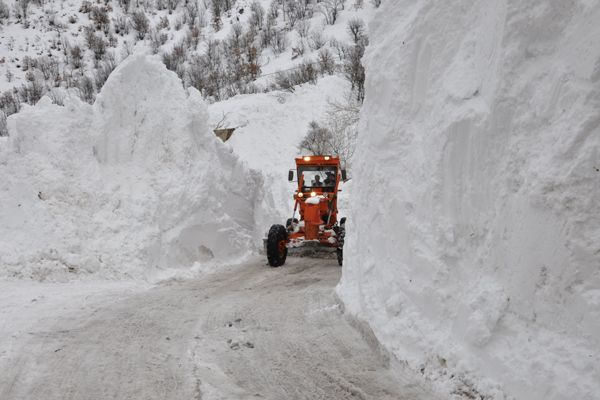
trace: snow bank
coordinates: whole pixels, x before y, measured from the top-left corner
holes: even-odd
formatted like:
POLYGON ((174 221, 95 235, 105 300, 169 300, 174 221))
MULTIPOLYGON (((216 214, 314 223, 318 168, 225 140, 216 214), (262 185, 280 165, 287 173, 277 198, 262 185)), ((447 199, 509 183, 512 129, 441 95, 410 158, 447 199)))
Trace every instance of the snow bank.
POLYGON ((367 54, 367 90, 354 169, 353 210, 348 220, 345 265, 339 291, 349 310, 370 323, 380 340, 398 357, 430 378, 441 378, 455 394, 478 392, 498 398, 506 396, 529 400, 592 399, 600 392, 600 60, 600 1, 551 2, 540 1, 383 1, 371 33, 371 45, 367 54))
POLYGON ((0 147, 0 204, 0 276, 30 277, 36 279, 68 277, 70 273, 91 273, 103 277, 123 276, 148 277, 160 269, 189 266, 196 262, 225 261, 243 256, 252 246, 254 231, 254 212, 263 200, 261 175, 250 171, 209 131, 207 110, 198 92, 193 90, 187 95, 175 73, 166 70, 160 61, 140 55, 130 58, 113 72, 93 106, 71 99, 65 107, 54 106, 46 97, 39 104, 9 118, 10 139, 0 147))

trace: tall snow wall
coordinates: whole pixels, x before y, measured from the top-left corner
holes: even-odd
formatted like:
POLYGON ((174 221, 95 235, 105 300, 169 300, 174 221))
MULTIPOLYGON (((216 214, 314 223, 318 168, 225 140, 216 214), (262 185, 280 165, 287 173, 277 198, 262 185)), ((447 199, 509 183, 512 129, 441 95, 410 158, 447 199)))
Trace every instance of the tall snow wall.
POLYGON ((114 277, 150 278, 160 270, 236 259, 244 255, 255 243, 255 217, 261 213, 262 176, 247 169, 209 130, 206 106, 197 91, 186 92, 175 74, 167 70, 159 60, 140 55, 126 60, 110 76, 93 106, 69 99, 64 107, 55 106, 46 98, 9 119, 9 139, 0 144, 0 222, 0 276, 63 279, 75 274, 114 277))
POLYGON ((600 388, 600 114, 600 1, 467 1, 384 1, 371 27, 370 46, 366 54, 367 86, 353 176, 354 191, 346 245, 346 263, 338 290, 349 311, 369 322, 379 339, 398 358, 434 380, 446 382, 448 392, 532 400, 597 399, 600 388))

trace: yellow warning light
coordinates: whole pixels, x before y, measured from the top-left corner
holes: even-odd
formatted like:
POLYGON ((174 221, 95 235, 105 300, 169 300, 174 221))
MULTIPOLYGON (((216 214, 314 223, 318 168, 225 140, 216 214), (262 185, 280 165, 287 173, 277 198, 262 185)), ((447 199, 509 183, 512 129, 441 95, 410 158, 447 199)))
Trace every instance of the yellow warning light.
POLYGON ((307 156, 306 155, 303 159, 305 160, 303 161, 310 161, 311 159, 311 157, 307 156))
POLYGON ((323 158, 327 161, 331 160, 330 159, 330 156, 326 156, 323 158))

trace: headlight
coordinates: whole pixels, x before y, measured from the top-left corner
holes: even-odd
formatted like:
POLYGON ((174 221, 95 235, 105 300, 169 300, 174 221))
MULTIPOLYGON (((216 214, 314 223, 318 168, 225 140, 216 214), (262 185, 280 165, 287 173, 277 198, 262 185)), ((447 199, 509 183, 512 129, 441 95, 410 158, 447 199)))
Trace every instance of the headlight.
POLYGON ((305 162, 306 160, 307 162, 311 160, 311 157, 307 156, 306 156, 303 158, 305 162))
POLYGON ((311 197, 315 197, 317 194, 317 193, 313 191, 312 193, 311 191, 311 197))
POLYGON ((327 161, 330 160, 330 156, 325 156, 324 159, 325 160, 327 161))
POLYGON ((296 195, 300 198, 301 198, 305 195, 301 192, 300 192, 296 195))

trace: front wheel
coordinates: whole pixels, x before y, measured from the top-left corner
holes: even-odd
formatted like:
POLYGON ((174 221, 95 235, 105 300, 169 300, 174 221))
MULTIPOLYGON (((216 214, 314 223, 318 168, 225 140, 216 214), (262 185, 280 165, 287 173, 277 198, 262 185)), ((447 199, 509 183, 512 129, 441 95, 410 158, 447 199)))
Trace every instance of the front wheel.
POLYGON ((287 256, 287 232, 285 227, 281 225, 273 225, 269 231, 267 239, 267 256, 269 265, 273 267, 279 267, 285 263, 287 256))
POLYGON ((343 262, 343 249, 341 248, 337 248, 336 251, 337 255, 337 259, 339 266, 342 266, 343 262))

